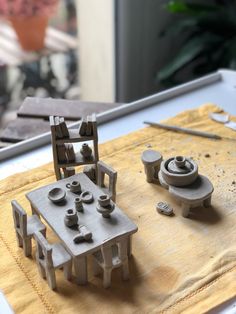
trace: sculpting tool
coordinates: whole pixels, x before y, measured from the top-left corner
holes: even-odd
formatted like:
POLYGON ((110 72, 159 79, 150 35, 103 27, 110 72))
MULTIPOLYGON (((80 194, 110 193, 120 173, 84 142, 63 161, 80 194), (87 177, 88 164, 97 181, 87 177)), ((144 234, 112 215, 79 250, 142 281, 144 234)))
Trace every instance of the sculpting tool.
POLYGON ((216 134, 192 129, 175 126, 160 123, 145 121, 142 123, 152 126, 157 127, 168 130, 194 135, 218 140, 225 139, 236 141, 236 139, 226 138, 216 134))

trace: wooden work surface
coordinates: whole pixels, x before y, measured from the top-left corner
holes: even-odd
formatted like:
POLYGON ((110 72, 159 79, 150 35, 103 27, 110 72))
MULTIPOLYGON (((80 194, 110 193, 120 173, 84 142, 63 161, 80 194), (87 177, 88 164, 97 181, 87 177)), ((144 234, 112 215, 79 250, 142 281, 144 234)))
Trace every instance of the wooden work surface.
POLYGON ((78 256, 94 252, 98 250, 105 240, 111 240, 118 236, 128 235, 137 232, 137 226, 116 206, 110 218, 103 218, 101 214, 96 211, 97 198, 105 193, 97 186, 83 173, 79 173, 69 178, 61 180, 49 185, 37 189, 26 194, 27 199, 29 200, 33 207, 43 218, 49 225, 69 250, 73 256, 78 256), (88 204, 83 203, 84 211, 78 214, 79 216, 79 225, 85 225, 91 233, 92 231, 93 237, 91 242, 85 242, 78 244, 73 243, 73 238, 78 234, 78 230, 67 227, 64 223, 65 214, 67 209, 75 208, 74 199, 79 196, 77 195, 66 188, 66 184, 73 181, 79 181, 81 185, 82 191, 88 191, 92 192, 94 199, 92 203, 88 204), (57 187, 66 190, 66 200, 60 204, 53 204, 48 198, 48 194, 50 190, 57 187))
POLYGON ((34 52, 29 52, 23 51, 19 43, 16 35, 11 25, 4 21, 0 19, 0 63, 5 65, 12 66, 16 66, 21 65, 24 63, 32 62, 38 60, 40 57, 48 55, 52 53, 63 53, 71 49, 77 49, 78 44, 77 39, 69 35, 62 32, 51 27, 47 27, 45 42, 45 48, 38 53, 34 52))
MULTIPOLYGON (((102 278, 92 276, 91 259, 88 260, 89 284, 83 287, 78 286, 74 279, 70 282, 65 281, 62 272, 57 272, 58 291, 53 293, 38 274, 34 254, 32 259, 25 258, 21 249, 17 248, 12 219, 10 200, 17 199, 30 214, 30 205, 24 194, 30 191, 55 181, 52 163, 22 174, 17 174, 0 182, 0 201, 2 210, 0 212, 0 267, 1 271, 0 286, 16 313, 30 314, 35 313, 125 313, 158 313, 162 311, 166 313, 203 313, 222 302, 235 296, 236 286, 236 182, 236 148, 235 141, 223 140, 212 140, 148 127, 104 144, 100 145, 100 159, 109 164, 118 171, 117 204, 137 225, 139 229, 133 238, 133 257, 129 260, 131 281, 123 282, 118 268, 112 274, 112 288, 102 289, 102 278), (143 165, 140 159, 142 153, 148 147, 160 151, 165 158, 177 155, 192 156, 199 166, 199 173, 209 177, 215 188, 212 198, 212 207, 208 209, 200 208, 193 210, 190 219, 183 218, 179 204, 169 196, 168 191, 159 186, 146 183, 143 165), (158 214, 155 207, 158 201, 166 201, 174 208, 175 216, 169 217, 158 214)), ((236 133, 220 124, 210 121, 207 113, 220 110, 211 104, 194 110, 184 112, 166 122, 170 124, 189 127, 204 131, 213 132, 236 140, 236 133)), ((50 242, 59 241, 48 227, 47 236, 50 242)))

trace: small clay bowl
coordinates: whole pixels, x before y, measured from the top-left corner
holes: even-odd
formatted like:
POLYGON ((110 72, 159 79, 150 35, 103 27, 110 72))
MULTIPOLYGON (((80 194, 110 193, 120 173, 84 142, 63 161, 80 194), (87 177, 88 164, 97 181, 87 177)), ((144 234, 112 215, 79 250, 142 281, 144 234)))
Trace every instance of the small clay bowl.
POLYGON ((66 192, 63 189, 59 188, 53 188, 53 189, 49 191, 48 196, 49 200, 50 200, 54 203, 58 203, 64 200, 66 196, 66 192))
POLYGON ((89 191, 85 191, 81 193, 80 197, 82 201, 82 202, 87 203, 92 203, 93 201, 93 196, 91 192, 89 191))

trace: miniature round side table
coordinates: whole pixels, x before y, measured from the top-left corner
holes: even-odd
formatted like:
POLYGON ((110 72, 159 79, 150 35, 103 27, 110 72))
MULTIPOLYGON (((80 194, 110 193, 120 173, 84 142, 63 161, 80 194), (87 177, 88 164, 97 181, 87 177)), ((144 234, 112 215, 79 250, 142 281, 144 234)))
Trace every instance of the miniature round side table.
POLYGON ((186 218, 188 217, 191 208, 199 206, 210 207, 211 205, 211 196, 214 190, 213 186, 209 179, 202 175, 198 175, 197 179, 191 184, 186 186, 180 187, 175 186, 167 184, 163 178, 161 172, 159 172, 159 179, 162 186, 169 190, 169 192, 173 197, 181 202, 182 210, 182 216, 186 218))
POLYGON ((148 149, 150 150, 145 150, 142 154, 141 159, 144 165, 145 172, 146 174, 146 178, 147 182, 151 183, 157 181, 158 179, 158 174, 162 160, 162 156, 158 151, 152 150, 148 149))

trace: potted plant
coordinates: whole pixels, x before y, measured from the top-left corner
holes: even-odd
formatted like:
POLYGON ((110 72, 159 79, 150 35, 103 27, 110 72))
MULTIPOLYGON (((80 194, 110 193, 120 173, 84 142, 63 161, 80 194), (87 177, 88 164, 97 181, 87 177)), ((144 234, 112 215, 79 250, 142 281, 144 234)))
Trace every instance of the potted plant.
POLYGON ((179 74, 185 71, 187 67, 192 69, 191 78, 194 78, 203 75, 221 68, 227 68, 236 69, 236 20, 235 18, 236 4, 235 0, 215 0, 209 3, 207 1, 199 3, 195 1, 183 0, 172 0, 167 2, 167 9, 171 14, 178 15, 179 19, 173 23, 164 31, 164 35, 178 36, 184 40, 182 45, 176 53, 174 58, 158 72, 157 76, 158 80, 167 85, 173 83, 182 83, 176 80, 179 74))
POLYGON ((57 6, 58 0, 0 0, 0 16, 6 17, 11 23, 18 37, 20 43, 23 49, 29 51, 36 51, 41 50, 44 46, 44 40, 49 17, 53 14, 57 6))

